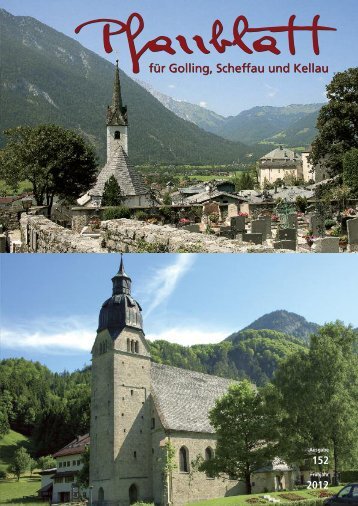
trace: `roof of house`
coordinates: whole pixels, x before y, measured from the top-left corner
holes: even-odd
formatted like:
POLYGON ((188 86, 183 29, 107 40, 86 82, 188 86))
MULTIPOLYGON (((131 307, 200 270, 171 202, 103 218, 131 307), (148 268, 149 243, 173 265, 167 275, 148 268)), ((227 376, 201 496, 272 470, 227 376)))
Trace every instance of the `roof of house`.
POLYGON ((301 158, 295 152, 282 146, 271 151, 267 154, 260 158, 262 160, 283 160, 287 159, 291 160, 295 160, 301 158))
POLYGON ((282 471, 280 472, 287 471, 291 471, 292 467, 278 457, 275 457, 271 463, 266 466, 260 468, 255 471, 257 473, 275 471, 282 471))
POLYGON ((119 145, 109 160, 99 173, 95 185, 89 190, 88 194, 91 196, 102 196, 104 192, 104 188, 105 184, 112 175, 115 177, 124 196, 139 195, 143 195, 148 194, 149 190, 144 183, 140 174, 130 163, 128 156, 121 145, 119 145))
POLYGON ((51 482, 41 488, 36 492, 39 494, 44 494, 48 492, 52 492, 53 487, 53 483, 51 482))
POLYGON ((160 364, 152 363, 151 370, 151 375, 152 393, 155 405, 164 428, 168 430, 191 432, 214 433, 214 429, 210 424, 208 415, 210 410, 214 407, 215 401, 226 393, 229 387, 235 381, 219 377, 160 364))
POLYGON ((57 468, 55 466, 54 468, 46 469, 38 472, 38 474, 42 476, 45 475, 50 475, 55 473, 57 468))
POLYGON ((289 202, 294 202, 298 196, 305 197, 309 199, 314 197, 314 190, 312 186, 302 187, 304 186, 291 186, 289 187, 277 188, 277 191, 273 190, 266 190, 266 193, 256 190, 244 190, 238 193, 243 197, 251 204, 259 204, 267 201, 268 196, 272 202, 280 198, 289 202))
POLYGON ((210 192, 206 191, 198 194, 193 195, 185 199, 185 204, 192 203, 204 203, 212 200, 219 197, 225 197, 233 199, 239 201, 245 201, 246 199, 241 196, 238 196, 231 193, 225 192, 218 190, 214 190, 210 192))
POLYGON ((90 443, 90 438, 89 434, 84 434, 86 435, 76 437, 76 438, 67 445, 54 454, 53 455, 54 458, 70 455, 82 454, 85 450, 86 446, 90 443))

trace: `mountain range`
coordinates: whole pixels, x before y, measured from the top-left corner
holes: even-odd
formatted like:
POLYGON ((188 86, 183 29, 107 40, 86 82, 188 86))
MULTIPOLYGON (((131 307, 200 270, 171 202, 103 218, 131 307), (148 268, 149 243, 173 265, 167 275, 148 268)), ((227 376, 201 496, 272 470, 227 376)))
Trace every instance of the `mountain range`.
MULTIPOLYGON (((85 48, 74 40, 31 17, 14 16, 0 8, 1 58, 1 89, 2 107, 0 123, 0 130, 25 124, 54 123, 79 131, 95 144, 102 162, 105 156, 106 136, 106 109, 111 100, 114 74, 114 68, 111 63, 85 48)), ((165 107, 141 86, 122 72, 121 77, 123 101, 128 106, 129 124, 129 155, 134 164, 153 163, 230 163, 247 156, 260 154, 260 149, 249 147, 240 142, 233 142, 207 132, 190 122, 183 120, 165 107)))
MULTIPOLYGON (((15 16, 0 8, 1 54, 1 90, 2 106, 0 122, 0 130, 24 124, 54 123, 77 130, 95 144, 101 163, 105 159, 106 133, 105 125, 106 108, 112 97, 113 65, 72 39, 31 17, 15 16)), ((129 154, 134 164, 156 163, 163 164, 229 164, 239 159, 244 162, 256 159, 277 144, 282 143, 291 147, 307 146, 314 138, 316 117, 322 104, 294 105, 283 107, 257 107, 226 118, 201 106, 176 100, 154 90, 144 83, 134 81, 121 71, 122 94, 129 111, 129 154)), ((4 136, 0 134, 0 145, 4 143, 4 136)))
POLYGON ((249 145, 262 144, 283 144, 291 148, 306 147, 311 143, 317 132, 316 127, 317 117, 323 103, 299 105, 295 104, 281 107, 259 106, 241 112, 234 116, 224 117, 202 106, 184 101, 177 100, 156 90, 148 84, 142 81, 137 82, 148 91, 168 109, 180 117, 195 124, 205 130, 232 141, 240 141, 249 145))
POLYGON ((309 336, 319 329, 319 325, 308 321, 302 316, 283 310, 278 310, 262 316, 243 329, 230 335, 223 341, 217 344, 197 345, 187 347, 165 341, 157 341, 149 342, 152 358, 156 362, 215 375, 236 379, 248 378, 258 385, 262 385, 271 379, 279 362, 295 352, 308 350, 309 336))

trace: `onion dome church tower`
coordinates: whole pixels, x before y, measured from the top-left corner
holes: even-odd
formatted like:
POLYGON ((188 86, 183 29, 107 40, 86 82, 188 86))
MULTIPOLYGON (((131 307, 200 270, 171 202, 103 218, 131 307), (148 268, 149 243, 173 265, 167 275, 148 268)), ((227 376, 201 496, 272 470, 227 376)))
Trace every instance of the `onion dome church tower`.
POLYGON ((76 201, 80 206, 91 207, 100 207, 106 183, 113 175, 117 181, 120 189, 123 205, 130 208, 137 207, 149 207, 153 206, 153 202, 150 196, 150 192, 144 183, 140 174, 132 165, 128 157, 128 122, 127 107, 123 106, 118 61, 117 59, 116 63, 112 99, 111 105, 107 107, 107 117, 106 121, 107 133, 107 159, 106 164, 100 171, 95 184, 88 192, 76 201))
POLYGON ((131 280, 124 270, 122 258, 119 271, 112 279, 113 287, 111 297, 104 302, 100 311, 98 331, 92 351, 91 430, 90 482, 93 487, 94 504, 126 505, 136 501, 139 495, 142 500, 146 498, 150 499, 153 495, 151 473, 151 429, 150 386, 151 370, 150 353, 144 336, 141 309, 140 305, 131 296, 131 280))

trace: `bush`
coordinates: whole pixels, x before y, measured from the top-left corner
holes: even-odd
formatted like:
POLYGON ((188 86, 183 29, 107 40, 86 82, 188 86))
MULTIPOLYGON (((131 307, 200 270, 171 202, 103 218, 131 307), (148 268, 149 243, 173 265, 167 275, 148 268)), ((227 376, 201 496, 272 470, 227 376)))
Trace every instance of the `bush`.
POLYGON ((340 476, 340 481, 344 483, 354 482, 358 481, 358 470, 352 470, 348 471, 341 471, 340 476))
POLYGON ((326 221, 325 219, 324 225, 326 229, 329 229, 336 225, 336 221, 332 219, 327 219, 326 221))
POLYGON ((353 147, 350 151, 346 152, 343 158, 343 183, 349 187, 352 195, 354 196, 358 195, 358 149, 353 147))
POLYGON ((308 204, 307 199, 306 197, 298 196, 297 195, 296 202, 296 206, 299 212, 305 213, 308 204))
POLYGON ((7 474, 4 470, 0 470, 0 479, 6 479, 7 475, 7 474))
POLYGON ((119 206, 117 207, 110 207, 106 209, 104 209, 102 217, 103 220, 108 220, 124 218, 129 218, 131 217, 131 213, 130 209, 124 206, 119 206))
POLYGON ((140 210, 137 210, 134 215, 134 218, 138 220, 139 221, 144 221, 150 217, 150 215, 144 211, 140 210))

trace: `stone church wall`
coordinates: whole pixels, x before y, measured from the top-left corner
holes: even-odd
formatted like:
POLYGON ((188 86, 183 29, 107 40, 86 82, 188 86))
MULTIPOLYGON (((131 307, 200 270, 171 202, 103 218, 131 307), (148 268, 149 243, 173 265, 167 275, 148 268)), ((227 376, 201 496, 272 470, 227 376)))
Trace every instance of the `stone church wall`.
POLYGON ((222 497, 236 495, 245 493, 245 484, 236 480, 222 479, 217 478, 213 479, 207 477, 205 473, 193 470, 191 464, 199 455, 205 458, 205 449, 208 447, 215 449, 216 443, 215 435, 194 433, 177 433, 170 436, 171 443, 175 447, 176 453, 177 467, 173 473, 172 481, 173 503, 174 506, 180 506, 196 500, 202 500, 222 497), (185 473, 180 471, 179 464, 179 451, 182 446, 186 447, 188 451, 189 472, 185 473))

